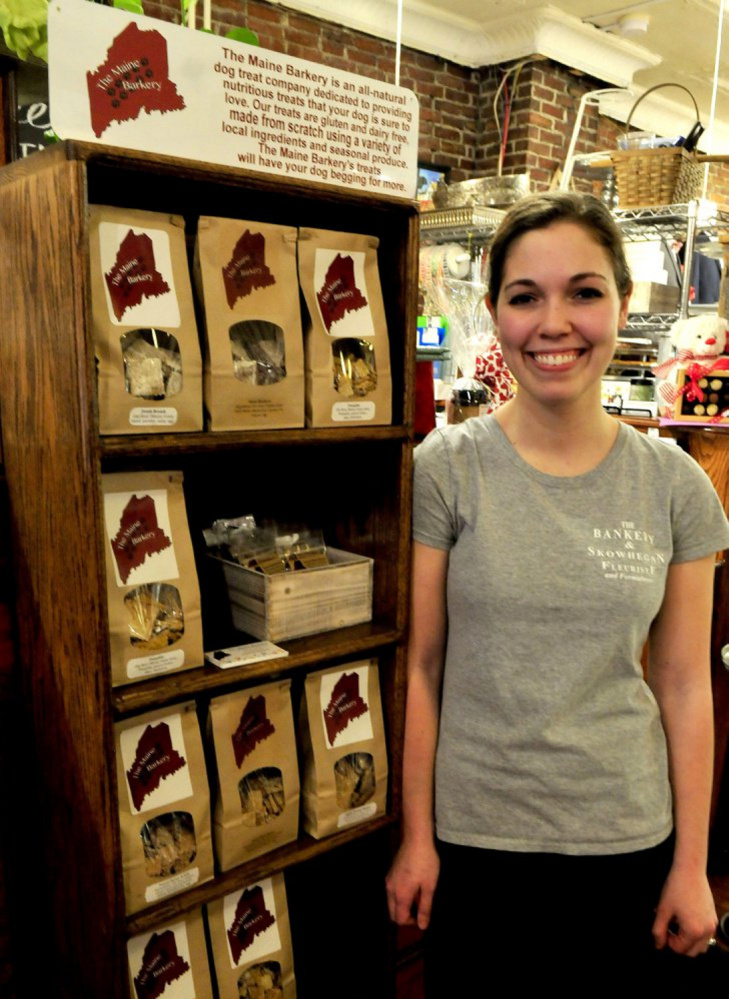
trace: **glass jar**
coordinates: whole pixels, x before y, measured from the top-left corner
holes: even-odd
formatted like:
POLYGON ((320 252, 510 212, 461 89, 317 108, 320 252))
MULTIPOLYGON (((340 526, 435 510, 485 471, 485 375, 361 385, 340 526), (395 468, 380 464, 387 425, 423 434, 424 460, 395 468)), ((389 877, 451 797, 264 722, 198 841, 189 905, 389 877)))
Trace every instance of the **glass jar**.
POLYGON ((461 379, 455 380, 447 408, 447 422, 451 424, 461 423, 469 418, 480 416, 489 400, 490 394, 486 386, 482 383, 475 379, 461 379))

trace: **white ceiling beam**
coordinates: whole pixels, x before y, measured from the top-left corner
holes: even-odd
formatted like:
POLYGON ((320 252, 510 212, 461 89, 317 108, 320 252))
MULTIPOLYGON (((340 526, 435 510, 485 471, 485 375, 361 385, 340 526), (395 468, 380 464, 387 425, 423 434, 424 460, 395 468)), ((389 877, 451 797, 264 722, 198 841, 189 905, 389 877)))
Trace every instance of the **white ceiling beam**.
MULTIPOLYGON (((538 54, 617 86, 628 86, 637 70, 657 65, 661 59, 640 45, 599 29, 548 5, 531 12, 520 11, 490 21, 487 30, 475 21, 454 16, 446 10, 443 16, 430 4, 407 2, 402 19, 402 42, 409 47, 473 68, 504 63, 538 54)), ((290 0, 274 0, 277 4, 362 32, 394 41, 397 33, 397 0, 290 0)))
MULTIPOLYGON (((472 68, 508 63, 534 55, 542 55, 562 65, 614 86, 633 89, 637 97, 647 85, 634 83, 635 74, 661 64, 660 57, 636 42, 604 31, 551 5, 545 5, 531 12, 522 10, 490 20, 487 29, 475 20, 453 15, 444 3, 442 12, 432 4, 418 0, 406 0, 402 20, 402 45, 472 68)), ((395 43, 397 35, 397 0, 271 0, 280 6, 395 43)), ((691 124, 691 111, 660 92, 641 104, 632 126, 668 136, 687 131, 691 124)), ((600 112, 624 122, 634 100, 630 96, 606 98, 600 102, 600 112)), ((729 125, 716 121, 713 147, 726 148, 729 144, 729 125)), ((691 5, 714 4, 717 0, 685 0, 691 5)))

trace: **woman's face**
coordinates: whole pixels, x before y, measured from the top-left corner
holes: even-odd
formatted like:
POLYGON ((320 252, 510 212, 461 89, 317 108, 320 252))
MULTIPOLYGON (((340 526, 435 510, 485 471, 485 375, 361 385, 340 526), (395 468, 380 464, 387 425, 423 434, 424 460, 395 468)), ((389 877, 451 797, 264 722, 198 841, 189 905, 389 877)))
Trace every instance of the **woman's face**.
POLYGON ((627 320, 628 296, 621 298, 616 285, 611 256, 584 227, 571 222, 557 222, 545 228, 525 233, 512 244, 506 257, 501 288, 496 303, 488 303, 498 330, 504 358, 521 389, 543 405, 563 405, 586 397, 599 399, 601 379, 613 355, 618 331, 627 320))

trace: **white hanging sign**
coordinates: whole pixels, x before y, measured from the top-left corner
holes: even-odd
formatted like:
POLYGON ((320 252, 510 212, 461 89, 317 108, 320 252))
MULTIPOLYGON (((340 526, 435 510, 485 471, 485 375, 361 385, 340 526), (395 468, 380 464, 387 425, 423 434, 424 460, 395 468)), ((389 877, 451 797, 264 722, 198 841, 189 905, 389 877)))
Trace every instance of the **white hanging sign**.
POLYGON ((48 15, 49 53, 49 100, 53 130, 63 139, 74 139, 210 162, 406 198, 416 197, 419 110, 415 95, 410 90, 229 39, 82 0, 50 0, 48 15))

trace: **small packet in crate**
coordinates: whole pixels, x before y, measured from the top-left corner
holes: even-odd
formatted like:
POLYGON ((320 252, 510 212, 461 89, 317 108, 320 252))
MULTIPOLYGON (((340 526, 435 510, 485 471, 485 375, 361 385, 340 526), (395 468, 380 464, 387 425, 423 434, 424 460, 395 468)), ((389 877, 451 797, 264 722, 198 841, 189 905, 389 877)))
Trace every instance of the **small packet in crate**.
POLYGON ((234 892, 208 904, 207 909, 211 948, 219 999, 296 999, 296 988, 287 900, 283 874, 276 874, 242 890, 234 892))
POLYGON ((388 769, 377 660, 371 659, 307 675, 301 706, 301 733, 304 756, 304 769, 302 777, 302 823, 304 831, 319 839, 343 829, 385 815, 387 800, 388 769))
POLYGON ((214 810, 213 830, 216 856, 220 869, 224 871, 296 839, 298 832, 299 808, 299 781, 294 724, 289 679, 219 696, 211 700, 208 725, 214 748, 218 789, 214 810))

